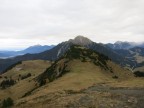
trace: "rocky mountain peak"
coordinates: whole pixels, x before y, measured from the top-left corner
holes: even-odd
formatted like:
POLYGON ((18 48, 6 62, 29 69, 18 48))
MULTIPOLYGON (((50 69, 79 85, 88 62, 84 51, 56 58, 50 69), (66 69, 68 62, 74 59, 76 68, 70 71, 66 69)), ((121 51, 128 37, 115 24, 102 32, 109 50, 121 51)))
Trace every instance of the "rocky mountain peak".
POLYGON ((82 45, 87 45, 92 43, 93 42, 89 39, 83 36, 79 36, 81 35, 78 36, 73 39, 69 40, 71 42, 74 44, 80 45, 84 46, 82 45))

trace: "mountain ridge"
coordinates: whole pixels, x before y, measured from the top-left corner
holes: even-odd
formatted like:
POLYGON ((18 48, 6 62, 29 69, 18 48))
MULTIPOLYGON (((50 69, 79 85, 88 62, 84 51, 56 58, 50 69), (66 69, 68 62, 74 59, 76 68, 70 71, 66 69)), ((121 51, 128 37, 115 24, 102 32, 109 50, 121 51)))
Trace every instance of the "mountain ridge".
POLYGON ((136 47, 140 47, 144 48, 144 42, 140 43, 133 42, 121 41, 116 41, 116 42, 112 44, 112 43, 105 44, 106 46, 111 48, 114 49, 128 49, 136 47))
POLYGON ((20 61, 27 60, 35 60, 39 59, 44 60, 49 60, 53 61, 57 59, 63 55, 70 47, 70 46, 75 45, 80 45, 87 48, 94 50, 109 57, 110 59, 116 63, 122 65, 120 66, 124 66, 128 63, 131 68, 134 64, 135 65, 136 62, 130 59, 128 59, 124 57, 114 50, 108 47, 104 44, 96 43, 92 41, 87 38, 82 36, 79 36, 74 39, 71 39, 67 41, 63 42, 59 44, 53 48, 49 50, 39 53, 35 54, 28 54, 20 56, 19 56, 12 58, 3 60, 2 58, 0 61, 0 72, 4 71, 7 68, 11 65, 16 63, 20 61))

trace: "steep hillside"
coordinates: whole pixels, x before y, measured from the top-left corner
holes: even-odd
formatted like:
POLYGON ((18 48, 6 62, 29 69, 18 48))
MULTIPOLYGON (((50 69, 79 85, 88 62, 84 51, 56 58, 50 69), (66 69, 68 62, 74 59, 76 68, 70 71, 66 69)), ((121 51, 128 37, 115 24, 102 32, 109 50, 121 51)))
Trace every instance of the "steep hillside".
POLYGON ((17 64, 16 66, 9 70, 5 73, 0 76, 0 100, 4 99, 5 98, 10 97, 14 99, 18 99, 22 97, 27 93, 32 90, 36 88, 36 83, 33 79, 36 77, 48 68, 51 64, 49 61, 35 60, 33 61, 24 61, 20 64, 17 64))
MULTIPOLYGON (((114 69, 116 65, 115 63, 111 62, 111 61, 108 57, 101 54, 92 50, 79 46, 71 46, 70 50, 59 59, 49 68, 41 75, 38 78, 39 81, 46 79, 50 82, 58 78, 67 73, 71 70, 71 66, 70 65, 76 60, 77 62, 81 61, 80 62, 87 64, 86 63, 94 65, 99 68, 103 71, 108 71, 102 74, 105 75, 101 77, 107 78, 110 77, 111 80, 113 76, 113 78, 116 77, 118 79, 130 77, 129 75, 132 75, 132 73, 123 71, 124 72, 118 72, 122 69, 121 68, 117 66, 117 71, 115 70, 114 69)), ((72 65, 73 67, 77 67, 76 65, 72 65)), ((82 63, 78 63, 77 65, 81 64, 82 63)))

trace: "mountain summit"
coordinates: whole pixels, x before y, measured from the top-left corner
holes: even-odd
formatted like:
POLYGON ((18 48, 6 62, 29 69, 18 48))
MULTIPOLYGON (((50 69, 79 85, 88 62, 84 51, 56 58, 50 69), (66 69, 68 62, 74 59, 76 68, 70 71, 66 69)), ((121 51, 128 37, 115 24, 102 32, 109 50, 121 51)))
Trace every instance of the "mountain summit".
POLYGON ((72 44, 82 45, 82 46, 91 44, 93 42, 91 40, 83 36, 79 36, 81 35, 78 36, 73 39, 71 39, 68 41, 74 43, 72 44))

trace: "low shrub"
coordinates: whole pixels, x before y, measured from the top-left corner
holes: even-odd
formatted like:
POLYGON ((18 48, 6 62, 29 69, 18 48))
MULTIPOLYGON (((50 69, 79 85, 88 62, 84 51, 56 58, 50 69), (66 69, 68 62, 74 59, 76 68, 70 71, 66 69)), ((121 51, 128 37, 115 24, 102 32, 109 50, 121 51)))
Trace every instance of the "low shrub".
POLYGON ((14 101, 9 97, 9 98, 3 100, 2 103, 2 108, 6 108, 10 107, 14 105, 14 101))

